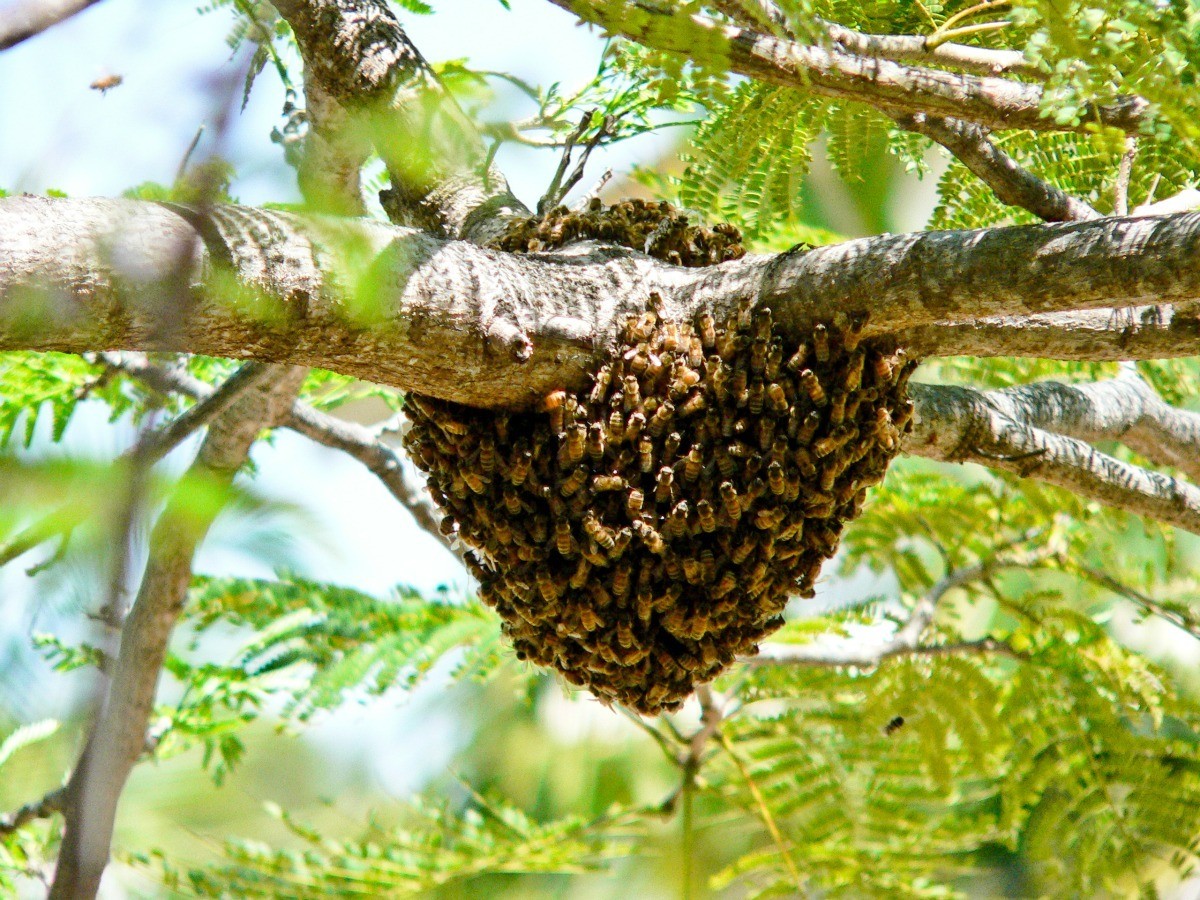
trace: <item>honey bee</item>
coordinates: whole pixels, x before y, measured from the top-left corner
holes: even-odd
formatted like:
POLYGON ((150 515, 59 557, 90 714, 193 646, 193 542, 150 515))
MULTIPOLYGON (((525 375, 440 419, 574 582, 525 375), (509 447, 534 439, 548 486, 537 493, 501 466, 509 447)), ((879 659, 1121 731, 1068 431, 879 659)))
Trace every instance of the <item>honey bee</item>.
POLYGON ((663 458, 664 464, 669 463, 675 459, 682 441, 682 436, 677 432, 673 432, 667 436, 664 443, 663 458))
POLYGON ((631 543, 633 537, 633 533, 631 529, 627 527, 623 527, 616 533, 613 546, 610 552, 610 556, 615 560, 620 558, 631 543))
POLYGON ((563 498, 572 496, 586 484, 588 476, 587 470, 582 466, 573 470, 570 474, 561 484, 559 488, 559 493, 563 498))
POLYGON ((632 518, 637 518, 642 509, 644 501, 644 493, 638 489, 631 489, 626 498, 626 508, 628 515, 632 518))
POLYGON ((734 524, 738 522, 740 518, 742 510, 740 502, 735 488, 731 482, 725 481, 720 484, 719 488, 722 504, 723 511, 727 518, 734 524))
POLYGON ((576 543, 572 533, 570 522, 565 519, 557 519, 555 525, 555 541, 557 550, 562 556, 567 557, 574 555, 576 551, 576 543))
POLYGON ((595 380, 589 396, 589 402, 593 405, 601 405, 611 383, 612 369, 606 364, 600 367, 595 376, 595 380))
POLYGON ((569 580, 569 585, 576 590, 583 588, 587 582, 592 568, 592 565, 586 557, 581 556, 569 580))
POLYGON ((685 401, 679 408, 680 417, 687 418, 704 410, 707 406, 707 402, 703 393, 697 392, 685 401))
POLYGON ((753 375, 757 376, 761 376, 765 370, 768 345, 766 337, 758 337, 751 343, 750 350, 750 370, 753 375))
POLYGON ((769 464, 767 472, 768 480, 768 485, 772 494, 778 496, 784 493, 786 486, 784 472, 782 465, 778 462, 773 462, 769 464))
POLYGON ((717 524, 715 514, 711 502, 706 499, 702 499, 697 504, 697 513, 700 525, 702 529, 705 533, 711 533, 716 530, 717 524))
POLYGON ((547 603, 553 603, 558 599, 559 593, 558 587, 552 575, 548 569, 539 569, 536 573, 535 577, 539 593, 547 603))
POLYGON ((747 398, 747 404, 750 411, 754 416, 759 416, 762 412, 765 396, 765 387, 762 380, 756 379, 749 387, 747 398))
POLYGON ((647 436, 643 436, 638 444, 638 458, 640 470, 644 473, 648 473, 652 471, 654 466, 653 447, 652 440, 647 436))
POLYGON ((585 533, 600 546, 609 551, 613 551, 615 544, 615 536, 612 530, 602 525, 590 510, 585 516, 582 523, 585 533))
POLYGON ((674 415, 675 409, 673 404, 669 401, 664 401, 656 410, 647 427, 651 434, 655 437, 659 437, 666 431, 667 427, 674 415))
POLYGON ((752 310, 751 321, 754 338, 761 339, 769 338, 772 327, 772 310, 768 307, 763 307, 752 310))
POLYGON ((601 621, 595 610, 588 606, 582 606, 579 611, 580 623, 584 630, 588 632, 594 631, 600 626, 601 621))
POLYGON ((814 354, 819 364, 824 365, 828 364, 830 357, 830 346, 829 333, 827 328, 824 324, 819 324, 814 327, 812 336, 813 340, 813 348, 814 354))
POLYGON ((674 555, 668 555, 664 561, 664 570, 667 577, 673 582, 677 581, 682 575, 682 569, 679 561, 674 555))
POLYGON ((801 388, 806 392, 813 404, 819 407, 824 406, 827 402, 827 396, 816 374, 810 369, 805 369, 800 374, 799 379, 801 388))
POLYGON ((711 549, 706 548, 700 551, 700 561, 703 573, 703 577, 706 582, 711 582, 715 576, 716 570, 716 565, 714 553, 711 549))
POLYGON ((593 606, 597 608, 605 608, 612 604, 612 597, 606 588, 596 579, 593 579, 587 583, 587 590, 593 606))
POLYGON ((124 79, 120 74, 110 74, 97 79, 88 86, 92 89, 98 91, 104 96, 108 91, 122 84, 124 79))
POLYGON ((847 393, 843 390, 838 390, 833 396, 830 405, 829 420, 831 424, 836 426, 842 424, 846 415, 846 409, 847 393))
POLYGON ((464 471, 461 474, 463 480, 473 493, 478 494, 483 494, 487 489, 487 485, 483 478, 476 473, 471 471, 464 471))
POLYGON ((625 439, 630 442, 636 441, 646 423, 646 419, 645 414, 639 410, 631 414, 626 424, 625 433, 625 439))
POLYGON ((685 580, 690 584, 698 584, 702 577, 701 567, 699 561, 690 557, 686 557, 682 561, 683 572, 685 580))
POLYGON ((891 380, 895 369, 897 361, 894 356, 888 356, 881 354, 875 354, 872 359, 872 367, 874 376, 877 383, 887 382, 891 380))
POLYGON ((486 435, 480 440, 479 453, 479 463, 480 467, 486 474, 490 475, 494 472, 496 464, 495 440, 489 435, 486 435))
POLYGON ((772 446, 775 438, 775 420, 764 417, 759 420, 758 427, 758 441, 760 449, 767 452, 772 446))
POLYGON ((798 347, 794 354, 787 360, 786 368, 793 373, 797 373, 802 370, 806 362, 809 350, 809 345, 801 343, 798 347))
POLYGON ((703 455, 701 446, 694 444, 690 449, 685 459, 685 463, 683 469, 683 477, 685 482, 689 484, 694 483, 700 476, 703 466, 703 455))
POLYGON ((637 377, 633 375, 629 375, 625 377, 623 384, 623 401, 625 413, 629 413, 640 405, 641 401, 639 386, 637 377))
POLYGON ((551 428, 554 433, 561 434, 564 430, 564 409, 567 393, 562 390, 556 390, 546 396, 543 403, 544 409, 549 413, 551 428))
POLYGON ((651 619, 654 607, 654 595, 648 587, 639 587, 636 596, 635 607, 636 613, 640 621, 647 624, 651 619))
POLYGON ((613 594, 619 601, 624 599, 628 594, 630 587, 631 568, 628 562, 623 562, 618 565, 614 571, 612 581, 611 580, 613 594))
POLYGON ((812 443, 812 451, 819 459, 827 456, 842 447, 853 437, 857 435, 857 430, 852 428, 842 428, 812 443))
POLYGON ((597 475, 592 480, 592 491, 596 493, 600 493, 612 491, 624 490, 626 486, 626 482, 621 476, 613 475, 606 476, 602 475, 597 475))
POLYGON ((688 518, 689 506, 686 500, 681 500, 671 511, 668 518, 667 525, 668 536, 674 539, 680 538, 686 535, 688 531, 687 520, 688 518))
POLYGON ((652 311, 646 311, 635 320, 631 320, 627 330, 628 340, 632 342, 647 341, 653 333, 657 322, 657 315, 652 311))
POLYGON ((754 523, 757 528, 766 531, 774 528, 782 521, 786 514, 784 510, 776 508, 777 509, 759 509, 755 515, 754 523))
POLYGON ((779 416, 788 411, 789 405, 784 389, 779 383, 773 381, 766 386, 766 397, 770 410, 774 415, 779 416))
POLYGON ((665 543, 659 532, 647 523, 639 519, 633 523, 633 530, 642 541, 650 552, 654 554, 659 555, 663 553, 665 549, 665 543))
POLYGON ((659 469, 656 478, 656 483, 655 498, 658 503, 667 502, 671 497, 674 475, 673 470, 668 466, 664 466, 659 469))
POLYGON ((594 423, 588 428, 587 435, 587 452, 593 463, 598 464, 602 461, 605 449, 605 440, 602 426, 598 423, 594 423))
POLYGON ((623 417, 621 413, 618 409, 613 409, 608 418, 608 442, 614 445, 621 443, 625 435, 625 425, 623 417))
POLYGON ((712 597, 719 599, 725 597, 737 587, 737 578, 730 572, 726 571, 722 575, 720 579, 711 591, 712 597))
POLYGON ((782 347, 775 343, 768 354, 764 374, 765 378, 770 381, 775 381, 779 376, 782 364, 782 347))
POLYGON ((696 325, 702 347, 707 351, 711 351, 715 348, 716 340, 715 320, 710 313, 705 312, 698 315, 696 325))

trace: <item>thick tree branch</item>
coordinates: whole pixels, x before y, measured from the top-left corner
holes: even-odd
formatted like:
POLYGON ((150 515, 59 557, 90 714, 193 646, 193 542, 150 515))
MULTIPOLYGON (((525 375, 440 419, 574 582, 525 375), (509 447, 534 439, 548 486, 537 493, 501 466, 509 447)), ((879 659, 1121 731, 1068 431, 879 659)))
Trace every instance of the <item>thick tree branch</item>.
POLYGON ((1090 106, 1081 111, 1077 125, 1061 125, 1042 114, 1042 89, 1038 85, 996 77, 971 75, 905 65, 885 59, 860 56, 832 47, 805 45, 743 27, 721 24, 701 15, 682 16, 645 2, 637 2, 638 15, 629 15, 627 3, 616 4, 608 0, 550 0, 555 4, 610 31, 651 47, 692 57, 697 46, 721 46, 727 54, 727 64, 732 71, 759 80, 828 96, 867 103, 891 115, 909 115, 921 112, 957 118, 998 130, 1021 128, 1042 131, 1091 131, 1097 123, 1131 133, 1139 131, 1149 116, 1149 104, 1142 98, 1128 97, 1112 104, 1090 106))
POLYGON ((1022 317, 982 318, 971 322, 922 326, 897 332, 895 338, 915 356, 1000 356, 1102 361, 1175 358, 1200 354, 1200 311, 1194 303, 1181 303, 1174 306, 1136 306, 1121 310, 1103 309, 1022 317))
MULTIPOLYGON (((92 734, 69 782, 65 807, 66 827, 51 897, 75 900, 94 896, 107 861, 118 799, 132 767, 141 754, 167 644, 186 597, 194 554, 218 509, 199 510, 181 493, 170 500, 154 529, 150 542, 150 557, 135 603, 123 626, 120 645, 92 734)), ((227 485, 244 462, 260 431, 277 423, 293 401, 304 371, 284 371, 271 386, 251 385, 241 400, 213 423, 188 474, 189 479, 199 479, 218 486, 227 485)))
POLYGON ((987 403, 1004 416, 1027 425, 1091 443, 1113 441, 1122 443, 1156 464, 1174 466, 1194 481, 1200 482, 1200 414, 1171 407, 1131 368, 1125 368, 1117 378, 1097 383, 1071 385, 1054 382, 1043 382, 987 392, 984 396, 987 403))
POLYGON ((98 0, 24 0, 4 11, 3 17, 0 21, 0 51, 6 50, 72 17, 98 2, 98 0))
POLYGON ((1023 315, 1185 301, 1200 297, 1200 215, 1096 220, 1082 223, 878 236, 805 251, 753 257, 704 269, 680 269, 621 248, 581 244, 553 254, 509 255, 362 220, 308 219, 276 211, 216 206, 208 216, 187 208, 117 200, 53 200, 18 196, 0 200, 0 349, 64 350, 158 349, 313 365, 482 407, 512 407, 535 402, 553 389, 581 385, 629 317, 642 312, 652 290, 661 295, 666 316, 688 321, 703 309, 723 319, 744 299, 771 306, 782 329, 801 335, 817 322, 852 313, 870 314, 867 335, 887 334, 936 323, 944 325, 998 315, 1023 315), (182 274, 208 287, 187 304, 188 317, 164 329, 161 284, 182 274), (236 291, 215 266, 219 261, 242 283, 236 291), (348 289, 361 282, 370 293, 348 289))
POLYGON ((357 213, 359 209, 344 209, 345 199, 358 197, 358 170, 373 146, 380 153, 391 178, 396 204, 403 209, 404 222, 441 235, 485 241, 496 232, 495 219, 504 214, 525 214, 527 210, 511 193, 498 170, 483 171, 484 149, 475 127, 441 86, 430 68, 384 0, 281 0, 274 4, 291 26, 305 62, 306 98, 311 131, 301 178, 314 196, 343 198, 334 211, 357 213))
POLYGON ((948 462, 971 462, 1053 484, 1111 507, 1164 522, 1200 535, 1200 489, 1186 482, 1118 460, 1081 441, 1021 423, 996 410, 984 393, 960 387, 913 384, 909 388, 915 407, 912 430, 905 438, 903 448, 906 453, 948 462))
POLYGON ((1026 209, 1045 221, 1083 221, 1096 218, 1100 215, 1083 201, 1042 180, 1024 168, 990 141, 984 129, 972 123, 920 113, 910 116, 901 117, 896 120, 903 128, 927 136, 945 148, 990 188, 999 200, 1008 205, 1026 209))

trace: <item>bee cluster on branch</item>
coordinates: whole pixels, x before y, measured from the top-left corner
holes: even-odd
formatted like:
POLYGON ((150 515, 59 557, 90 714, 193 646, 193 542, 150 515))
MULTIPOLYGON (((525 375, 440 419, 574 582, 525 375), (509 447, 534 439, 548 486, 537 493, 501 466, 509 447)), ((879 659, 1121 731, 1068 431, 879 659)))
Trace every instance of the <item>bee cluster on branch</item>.
MULTIPOLYGON (((842 316, 797 343, 777 333, 770 309, 744 306, 724 324, 703 313, 693 324, 661 320, 652 307, 626 325, 618 352, 595 372, 589 391, 552 393, 540 412, 493 413, 410 394, 406 448, 429 477, 429 491, 445 514, 442 528, 474 549, 467 559, 483 600, 499 612, 518 657, 553 667, 606 702, 620 702, 648 715, 678 708, 698 683, 710 680, 783 622, 782 613, 790 595, 811 596, 821 565, 835 553, 844 523, 860 514, 868 487, 881 481, 912 415, 904 387, 913 364, 900 350, 860 342, 862 323, 842 316)), ((706 259, 703 249, 684 259, 706 259)))
POLYGON ((520 253, 550 250, 571 242, 591 239, 620 244, 640 251, 672 264, 693 267, 711 265, 740 258, 745 255, 740 233, 735 226, 723 223, 710 228, 692 224, 686 213, 666 202, 655 202, 638 199, 624 200, 607 207, 594 198, 585 210, 575 211, 560 206, 549 211, 546 216, 517 219, 510 223, 504 234, 492 244, 498 249, 520 253))

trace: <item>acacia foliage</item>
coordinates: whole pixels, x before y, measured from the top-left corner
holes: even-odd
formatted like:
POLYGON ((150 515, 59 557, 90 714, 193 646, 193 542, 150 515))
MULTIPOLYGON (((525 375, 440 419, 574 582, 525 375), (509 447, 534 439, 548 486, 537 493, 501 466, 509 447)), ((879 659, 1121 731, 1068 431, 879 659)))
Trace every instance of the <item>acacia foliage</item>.
MULTIPOLYGON (((1200 834, 1200 696, 1184 662, 1200 635, 1194 539, 1045 487, 979 471, 901 459, 846 534, 842 554, 824 575, 833 600, 846 579, 871 577, 872 597, 848 605, 794 606, 780 640, 797 645, 883 641, 944 576, 979 563, 991 567, 944 598, 925 640, 931 652, 889 658, 874 666, 744 665, 717 682, 726 718, 698 758, 687 762, 694 714, 645 722, 625 761, 664 751, 646 765, 666 788, 657 792, 626 769, 581 768, 592 789, 586 809, 524 791, 522 767, 482 745, 504 745, 506 733, 536 735, 548 754, 568 752, 552 733, 531 731, 531 713, 562 688, 511 658, 492 614, 470 598, 425 597, 404 587, 383 598, 281 572, 273 579, 197 578, 185 614, 185 634, 166 662, 171 688, 156 713, 149 756, 162 758, 194 748, 218 785, 251 751, 246 730, 264 717, 298 730, 345 704, 381 697, 384 710, 423 684, 455 703, 483 695, 506 710, 460 761, 487 789, 435 784, 391 824, 331 833, 277 809, 294 842, 281 847, 232 836, 215 859, 187 860, 140 847, 125 858, 175 890, 201 896, 323 897, 402 894, 425 890, 531 896, 588 878, 593 886, 647 877, 656 854, 695 859, 696 874, 669 873, 733 895, 958 896, 974 890, 1020 896, 1148 895, 1192 872, 1200 834)), ((886 226, 882 205, 899 168, 926 170, 930 145, 864 105, 727 76, 720 46, 691 40, 686 20, 646 19, 677 31, 666 52, 613 42, 593 82, 576 89, 520 84, 535 110, 526 120, 485 122, 490 140, 562 139, 588 110, 593 135, 611 114, 623 124, 604 140, 636 136, 681 112, 699 120, 676 177, 645 173, 654 189, 712 218, 736 220, 760 247, 836 239, 814 208, 810 167, 826 157, 873 228, 886 226)), ((1132 171, 1131 202, 1171 193, 1197 180, 1194 73, 1200 29, 1194 4, 1117 1, 1086 5, 1030 1, 1004 5, 1007 27, 969 37, 982 45, 1022 49, 1041 72, 1051 118, 1073 123, 1087 103, 1135 90, 1156 104, 1132 171)), ((0 443, 13 450, 30 442, 37 410, 56 442, 85 401, 117 418, 173 415, 186 405, 89 361, 53 355, 7 354, 0 360, 0 443)), ((1108 213, 1124 138, 1098 129, 1086 134, 1003 133, 993 140, 1031 171, 1108 213)), ((49 513, 71 561, 73 521, 53 518, 97 501, 93 468, 64 479, 65 466, 15 461, 0 468, 11 502, 0 511, 3 541, 49 513)), ((786 2, 786 31, 817 38, 820 17, 870 32, 931 34, 968 4, 786 2)), ((991 387, 1045 378, 1092 379, 1112 373, 1104 364, 965 359, 926 364, 916 377, 991 387)), ((1003 206, 956 161, 939 175, 935 227, 970 227, 1029 219, 1003 206)), ((0 835, 0 887, 9 889, 55 847, 55 829, 36 822, 0 835)), ((265 5, 237 3, 233 44, 250 40, 290 83, 288 35, 265 5)), ((1195 404, 1200 366, 1187 360, 1142 364, 1142 371, 1171 403, 1195 404)), ((35 645, 62 673, 103 665, 99 649, 66 636, 39 635, 35 645)), ((493 75, 457 60, 438 69, 486 118, 493 75)), ((315 372, 304 397, 328 409, 368 392, 400 405, 400 398, 315 372)), ((52 725, 15 727, 0 748, 0 775, 26 745, 51 738, 52 725)), ((213 384, 231 371, 223 361, 159 359, 213 384)), ((610 3, 612 16, 645 15, 632 4, 610 3)), ((704 3, 680 3, 680 12, 707 11, 704 3)))

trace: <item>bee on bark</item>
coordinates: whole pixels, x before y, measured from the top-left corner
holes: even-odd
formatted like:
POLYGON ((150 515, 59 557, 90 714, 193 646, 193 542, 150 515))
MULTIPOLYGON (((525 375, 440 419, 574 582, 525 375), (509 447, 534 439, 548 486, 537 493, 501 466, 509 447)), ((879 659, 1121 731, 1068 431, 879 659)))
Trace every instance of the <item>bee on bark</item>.
POLYGON ((701 341, 702 347, 707 351, 711 352, 716 346, 716 339, 715 321, 713 317, 710 313, 705 312, 700 314, 697 318, 696 328, 701 341))
POLYGON ((544 408, 549 413, 551 428, 556 434, 561 434, 564 429, 564 407, 566 399, 566 392, 562 390, 557 390, 547 395, 544 401, 544 408))
POLYGON ((602 404, 611 381, 612 372, 608 365, 603 365, 596 374, 595 381, 589 396, 589 402, 596 407, 602 404))
POLYGON ((829 333, 827 328, 824 324, 819 324, 814 327, 812 336, 813 342, 813 352, 819 364, 823 366, 828 364, 830 357, 830 346, 829 333))
POLYGON ((772 310, 768 307, 762 307, 753 310, 751 314, 751 321, 752 333, 755 338, 760 339, 764 339, 769 338, 772 328, 772 310))

